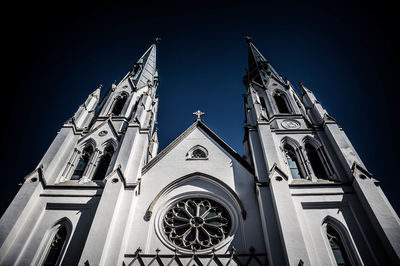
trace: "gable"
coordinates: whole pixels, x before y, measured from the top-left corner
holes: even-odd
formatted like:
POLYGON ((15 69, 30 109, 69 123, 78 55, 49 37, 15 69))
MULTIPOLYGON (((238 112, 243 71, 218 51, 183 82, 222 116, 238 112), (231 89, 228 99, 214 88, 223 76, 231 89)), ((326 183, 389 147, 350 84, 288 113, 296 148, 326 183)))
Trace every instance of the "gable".
MULTIPOLYGON (((144 174, 160 161, 166 156, 171 153, 175 149, 179 149, 181 154, 176 154, 176 156, 186 156, 191 149, 197 145, 204 147, 208 150, 207 146, 212 147, 213 150, 222 152, 231 159, 235 161, 242 166, 249 172, 254 175, 254 170, 247 162, 244 158, 243 158, 220 138, 212 131, 199 120, 194 123, 185 131, 172 142, 163 150, 147 164, 143 167, 142 174, 144 174)), ((212 152, 208 151, 212 157, 212 152)))
POLYGON ((82 143, 91 138, 92 139, 98 144, 102 144, 105 141, 111 139, 109 138, 114 139, 117 141, 119 140, 119 135, 118 135, 116 130, 110 119, 107 119, 95 128, 89 132, 78 141, 78 144, 82 143))

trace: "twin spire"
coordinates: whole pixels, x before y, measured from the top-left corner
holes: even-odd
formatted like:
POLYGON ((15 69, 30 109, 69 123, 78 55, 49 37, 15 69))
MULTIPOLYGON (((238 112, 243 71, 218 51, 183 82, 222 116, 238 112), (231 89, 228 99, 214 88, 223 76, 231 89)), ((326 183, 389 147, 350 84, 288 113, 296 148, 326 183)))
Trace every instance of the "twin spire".
POLYGON ((247 83, 253 80, 263 85, 267 79, 272 76, 278 81, 284 84, 286 83, 281 76, 277 72, 263 55, 259 51, 254 45, 252 41, 252 38, 247 36, 245 38, 248 44, 248 66, 246 79, 247 79, 246 83, 247 83))
MULTIPOLYGON (((121 82, 129 77, 132 79, 134 84, 137 89, 145 85, 151 84, 152 87, 157 87, 159 82, 158 73, 156 67, 156 55, 157 45, 162 38, 154 38, 153 43, 140 58, 133 66, 132 68, 125 76, 121 81, 121 82)), ((152 92, 155 93, 155 88, 152 92)))
MULTIPOLYGON (((159 81, 158 72, 156 68, 156 55, 157 45, 162 38, 154 38, 153 43, 133 66, 131 70, 124 77, 121 82, 129 77, 137 89, 146 85, 151 85, 153 88, 153 94, 155 94, 159 81)), ((258 82, 260 84, 264 84, 271 77, 284 84, 286 83, 268 61, 253 44, 251 37, 245 37, 248 44, 248 65, 247 74, 245 77, 245 85, 252 81, 258 82)))

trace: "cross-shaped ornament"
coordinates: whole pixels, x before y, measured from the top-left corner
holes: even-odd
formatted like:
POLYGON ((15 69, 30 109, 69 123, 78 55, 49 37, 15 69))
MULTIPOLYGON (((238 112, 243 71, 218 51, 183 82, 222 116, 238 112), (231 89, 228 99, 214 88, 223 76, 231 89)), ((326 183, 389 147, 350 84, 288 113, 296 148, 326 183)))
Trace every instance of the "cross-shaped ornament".
POLYGON ((198 110, 192 114, 196 116, 197 116, 197 120, 202 120, 201 117, 201 116, 205 114, 206 113, 199 111, 201 110, 198 110))

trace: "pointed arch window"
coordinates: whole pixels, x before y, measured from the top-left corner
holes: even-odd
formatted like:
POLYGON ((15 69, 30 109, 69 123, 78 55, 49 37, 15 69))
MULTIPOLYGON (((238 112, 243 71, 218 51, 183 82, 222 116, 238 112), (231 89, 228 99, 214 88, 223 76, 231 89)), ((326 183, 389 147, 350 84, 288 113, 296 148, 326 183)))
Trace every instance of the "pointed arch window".
POLYGON ((273 97, 275 101, 276 106, 280 114, 281 113, 289 113, 291 112, 289 108, 287 100, 284 94, 280 92, 276 92, 273 97))
POLYGON ((134 64, 134 66, 132 72, 133 78, 134 80, 138 78, 139 74, 142 72, 143 66, 142 59, 140 59, 138 63, 134 64))
POLYGON ((267 108, 264 97, 258 97, 260 98, 260 102, 262 107, 262 109, 267 110, 267 108))
POLYGON ((305 146, 306 153, 309 160, 312 168, 316 177, 320 179, 327 179, 328 177, 326 170, 317 151, 315 147, 309 143, 306 143, 305 146))
POLYGON ((208 153, 207 149, 200 145, 197 145, 193 147, 188 151, 187 155, 187 159, 196 160, 202 160, 208 159, 208 153))
POLYGON ((136 114, 136 112, 138 108, 140 103, 141 103, 143 96, 143 94, 141 95, 140 96, 136 102, 133 109, 132 113, 135 114, 136 114))
POLYGON ((46 266, 53 266, 58 264, 62 254, 61 254, 67 238, 68 233, 67 229, 65 225, 61 225, 54 236, 51 243, 46 255, 43 265, 46 266))
POLYGON ((111 113, 116 116, 118 116, 120 115, 125 104, 127 100, 127 95, 124 93, 116 97, 116 100, 111 113))
POLYGON ((83 175, 87 167, 89 161, 93 153, 93 148, 91 145, 85 148, 80 156, 79 160, 75 169, 72 175, 71 179, 74 180, 79 180, 83 175))
POLYGON ((111 144, 104 149, 104 153, 100 158, 95 174, 92 180, 103 180, 105 177, 110 163, 113 155, 115 151, 114 152, 114 148, 111 144))
POLYGON ((294 149, 291 145, 287 144, 285 144, 284 149, 286 157, 291 173, 293 179, 298 179, 302 178, 299 161, 297 157, 294 149))
POLYGON ((342 266, 344 266, 351 265, 348 254, 347 253, 343 242, 339 234, 332 226, 328 225, 327 224, 326 231, 327 237, 337 265, 342 266))

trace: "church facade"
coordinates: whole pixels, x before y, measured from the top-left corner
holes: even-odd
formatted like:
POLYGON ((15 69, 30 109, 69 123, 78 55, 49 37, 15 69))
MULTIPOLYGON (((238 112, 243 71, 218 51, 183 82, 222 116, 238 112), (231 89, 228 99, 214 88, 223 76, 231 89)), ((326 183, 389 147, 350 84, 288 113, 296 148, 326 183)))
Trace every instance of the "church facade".
POLYGON ((22 186, 0 221, 0 265, 400 265, 400 225, 399 218, 382 191, 378 182, 367 169, 342 129, 320 104, 312 92, 301 83, 301 95, 297 94, 290 82, 282 78, 248 38, 248 67, 244 79, 246 90, 244 101, 245 114, 244 147, 245 153, 242 157, 205 125, 201 111, 196 112, 197 118, 191 126, 159 153, 156 124, 158 103, 156 92, 159 82, 156 64, 157 39, 121 81, 113 84, 101 100, 100 95, 101 86, 90 94, 71 119, 64 124, 36 169, 26 177, 22 186))

